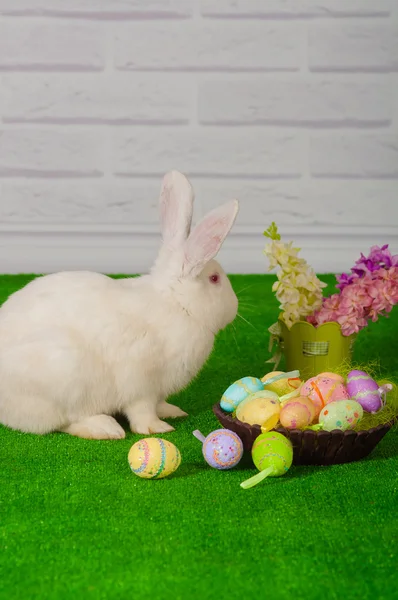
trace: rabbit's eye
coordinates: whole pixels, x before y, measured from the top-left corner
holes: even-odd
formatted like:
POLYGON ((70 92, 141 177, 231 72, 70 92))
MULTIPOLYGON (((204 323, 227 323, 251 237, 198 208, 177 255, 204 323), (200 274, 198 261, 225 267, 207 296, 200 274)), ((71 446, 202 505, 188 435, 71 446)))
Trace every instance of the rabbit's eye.
POLYGON ((210 282, 215 284, 219 282, 220 277, 219 274, 215 273, 216 274, 213 274, 209 277, 210 281, 210 282))

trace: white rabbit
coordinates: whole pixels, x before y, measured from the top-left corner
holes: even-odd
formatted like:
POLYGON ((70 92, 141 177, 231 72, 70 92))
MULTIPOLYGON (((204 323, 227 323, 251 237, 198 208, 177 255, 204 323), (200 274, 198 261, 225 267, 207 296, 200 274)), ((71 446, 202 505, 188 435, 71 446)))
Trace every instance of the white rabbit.
POLYGON ((193 193, 190 183, 180 172, 167 173, 163 181, 160 199, 163 244, 150 275, 116 280, 100 274, 87 272, 63 272, 38 278, 10 297, 0 309, 0 422, 10 428, 42 434, 56 430, 91 439, 117 439, 125 437, 125 431, 111 415, 122 413, 127 416, 132 432, 144 434, 172 431, 173 427, 160 419, 187 416, 182 410, 166 402, 168 396, 181 390, 196 376, 211 352, 216 334, 236 317, 238 302, 228 279, 219 264, 213 260, 234 222, 238 211, 238 201, 232 201, 212 211, 190 232, 193 204, 193 193))

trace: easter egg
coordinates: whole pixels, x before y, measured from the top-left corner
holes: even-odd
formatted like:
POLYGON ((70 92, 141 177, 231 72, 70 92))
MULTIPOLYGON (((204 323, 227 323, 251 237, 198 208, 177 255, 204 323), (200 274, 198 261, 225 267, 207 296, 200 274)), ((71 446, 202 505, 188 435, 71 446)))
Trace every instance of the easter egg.
POLYGON ((226 470, 235 467, 241 460, 243 453, 243 445, 241 440, 237 434, 227 429, 219 429, 212 432, 205 438, 199 431, 195 431, 194 435, 203 442, 202 450, 205 461, 212 467, 221 470, 226 470))
POLYGON ((371 378, 366 372, 358 370, 353 370, 348 374, 347 383, 347 390, 351 398, 359 403, 366 412, 376 412, 382 407, 382 395, 379 389, 379 386, 376 381, 371 378))
POLYGON ((281 371, 275 371, 267 374, 261 379, 264 385, 264 389, 269 390, 275 392, 278 396, 282 396, 289 393, 298 388, 301 384, 301 380, 297 377, 290 377, 286 372, 286 377, 282 377, 274 380, 275 377, 285 375, 285 373, 281 371), (267 381, 271 381, 268 384, 267 381))
POLYGON ((314 421, 316 414, 316 410, 314 405, 308 397, 300 396, 285 403, 281 409, 280 416, 280 422, 282 426, 288 429, 300 429, 309 425, 314 421))
POLYGON ((323 372, 318 375, 318 377, 324 377, 337 380, 341 383, 344 383, 344 377, 338 374, 337 374, 330 372, 323 372))
POLYGON ((260 390, 265 389, 260 379, 253 377, 245 377, 236 381, 230 386, 226 390, 221 398, 220 405, 223 410, 227 412, 233 412, 241 402, 251 394, 260 390))
POLYGON ((166 477, 177 470, 181 462, 181 456, 177 447, 170 442, 159 438, 146 438, 135 443, 131 448, 128 455, 128 461, 133 472, 141 478, 158 479, 166 477))
POLYGON ((325 405, 336 400, 348 399, 348 393, 345 385, 335 378, 319 376, 308 379, 303 385, 300 392, 302 396, 307 396, 313 403, 315 407, 317 416, 325 405))
POLYGON ((277 477, 284 475, 289 469, 293 460, 293 446, 289 439, 277 432, 268 432, 259 435, 254 442, 252 449, 252 456, 254 464, 260 473, 240 484, 244 489, 252 487, 268 476, 277 477))
POLYGON ((319 423, 325 431, 332 431, 337 429, 344 431, 354 428, 363 416, 363 410, 361 405, 357 402, 353 400, 339 400, 329 404, 323 408, 319 416, 319 423))
POLYGON ((286 473, 292 464, 293 456, 293 448, 289 439, 277 432, 269 432, 259 435, 254 442, 252 449, 252 455, 253 461, 257 469, 261 471, 271 467, 273 471, 272 476, 280 476, 286 473))
POLYGON ((236 410, 236 415, 237 419, 250 425, 258 425, 263 426, 266 431, 274 428, 279 420, 280 404, 278 395, 270 391, 264 390, 252 394, 239 404, 236 410))

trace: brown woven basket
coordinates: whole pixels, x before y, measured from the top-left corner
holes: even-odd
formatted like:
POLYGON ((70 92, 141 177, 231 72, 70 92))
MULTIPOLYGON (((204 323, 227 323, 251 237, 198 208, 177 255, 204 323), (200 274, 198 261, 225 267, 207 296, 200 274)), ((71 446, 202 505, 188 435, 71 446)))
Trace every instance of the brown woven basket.
MULTIPOLYGON (((317 432, 310 430, 288 430, 282 427, 275 429, 290 439, 293 445, 294 454, 292 462, 296 465, 326 465, 347 463, 360 460, 368 456, 389 430, 393 423, 387 423, 368 430, 359 432, 349 431, 344 432, 337 430, 330 432, 323 431, 317 432)), ((233 431, 240 437, 246 451, 250 452, 254 441, 261 433, 261 428, 257 425, 251 426, 238 420, 230 414, 223 411, 218 403, 213 406, 213 412, 223 427, 233 431)))

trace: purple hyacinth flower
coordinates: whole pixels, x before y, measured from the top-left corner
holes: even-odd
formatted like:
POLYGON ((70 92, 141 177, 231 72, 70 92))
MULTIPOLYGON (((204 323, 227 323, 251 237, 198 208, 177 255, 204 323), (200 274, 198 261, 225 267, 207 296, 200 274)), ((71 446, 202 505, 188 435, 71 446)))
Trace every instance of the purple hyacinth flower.
POLYGON ((339 276, 336 277, 338 284, 337 282, 336 288, 337 288, 341 291, 346 287, 352 283, 356 277, 353 275, 348 275, 344 273, 339 276))
POLYGON ((390 269, 391 267, 398 266, 398 255, 391 255, 387 244, 380 247, 375 245, 371 247, 369 256, 367 258, 362 252, 359 259, 355 263, 350 275, 344 273, 336 278, 337 279, 337 283, 336 287, 341 291, 346 287, 352 284, 355 280, 355 279, 363 277, 368 274, 372 274, 382 269, 390 269))

